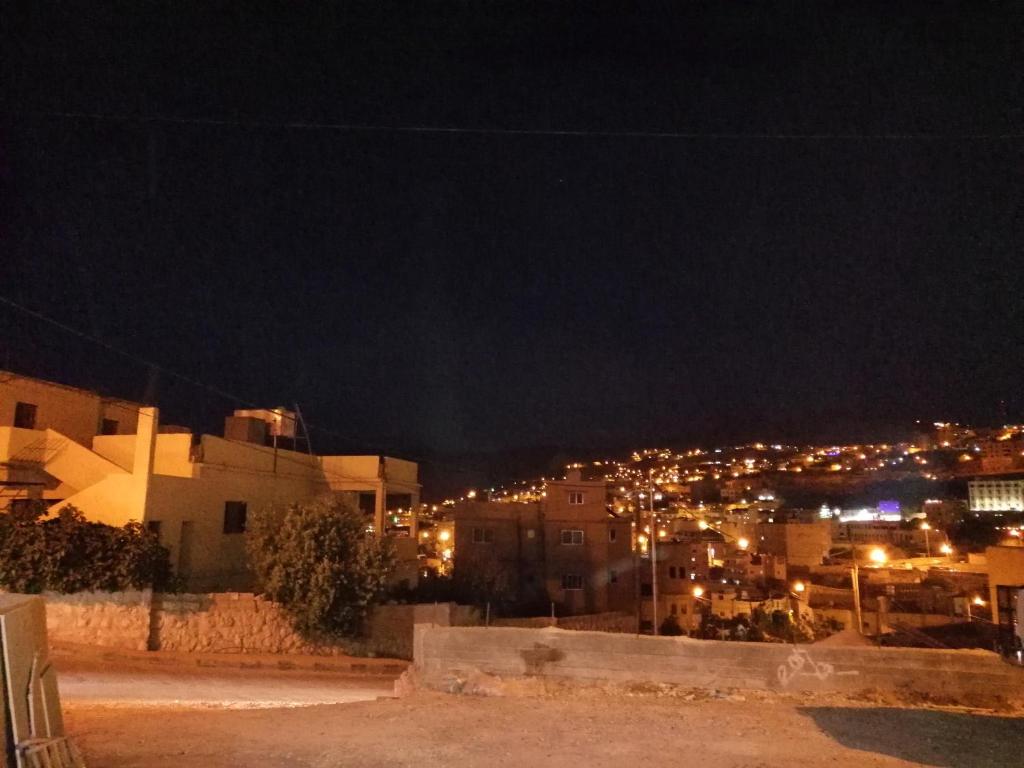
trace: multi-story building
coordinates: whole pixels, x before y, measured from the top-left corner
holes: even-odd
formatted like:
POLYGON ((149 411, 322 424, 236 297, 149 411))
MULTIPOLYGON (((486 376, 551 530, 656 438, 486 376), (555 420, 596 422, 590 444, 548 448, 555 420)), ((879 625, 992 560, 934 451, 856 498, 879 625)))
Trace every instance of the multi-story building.
POLYGON ((828 554, 832 545, 831 521, 825 520, 808 522, 778 521, 758 524, 756 547, 759 553, 784 557, 790 570, 820 565, 828 554))
POLYGON ((993 512, 1024 511, 1024 477, 1018 476, 1002 476, 990 478, 975 478, 968 482, 969 507, 971 512, 993 512))
MULTIPOLYGON (((0 481, 13 502, 38 498, 48 504, 51 515, 66 507, 76 507, 90 520, 116 525, 138 520, 157 533, 189 590, 248 589, 252 582, 246 563, 244 536, 248 515, 267 507, 305 501, 327 495, 341 496, 366 509, 377 535, 384 535, 391 505, 416 509, 419 503, 418 465, 383 456, 318 456, 267 445, 261 437, 271 429, 246 431, 253 439, 229 439, 208 435, 195 436, 179 429, 162 433, 157 409, 120 401, 107 401, 91 393, 56 384, 5 374, 0 384, 0 481)), ((400 564, 394 578, 414 583, 417 576, 415 521, 409 536, 395 539, 400 564)))
POLYGON ((1024 470, 1024 439, 1020 435, 1004 434, 979 442, 981 471, 985 473, 1004 473, 1024 470))
POLYGON ((578 472, 571 472, 565 481, 548 481, 545 499, 538 503, 465 502, 455 506, 455 578, 465 584, 482 584, 486 587, 489 581, 508 584, 513 599, 526 601, 539 598, 552 602, 563 615, 633 610, 635 592, 631 521, 609 511, 605 481, 582 481, 578 472))
POLYGON ((959 521, 968 510, 967 502, 962 499, 928 499, 923 502, 921 509, 930 525, 946 530, 959 521))
POLYGON ((942 544, 948 544, 946 533, 931 524, 925 529, 918 524, 907 527, 898 522, 878 521, 863 521, 844 523, 833 521, 833 540, 837 543, 847 543, 853 545, 888 545, 902 549, 907 553, 932 555, 941 552, 942 544))
POLYGON ((986 558, 990 593, 989 598, 992 611, 992 619, 999 629, 1001 640, 1006 646, 1012 648, 1016 638, 1017 647, 1024 646, 1024 546, 996 546, 986 548, 986 558))

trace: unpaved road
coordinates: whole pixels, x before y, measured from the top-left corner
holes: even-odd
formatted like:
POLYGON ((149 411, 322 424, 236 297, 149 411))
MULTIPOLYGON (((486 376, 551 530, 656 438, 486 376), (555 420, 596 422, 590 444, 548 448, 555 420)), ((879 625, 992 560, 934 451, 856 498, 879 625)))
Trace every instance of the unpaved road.
POLYGON ((342 766, 440 768, 523 768, 527 766, 645 767, 764 768, 939 766, 984 768, 1020 765, 1024 747, 1024 719, 946 711, 748 696, 740 700, 693 700, 591 695, 532 698, 483 698, 419 692, 408 698, 334 705, 272 709, 238 709, 182 707, 108 708, 70 699, 65 707, 68 730, 83 748, 90 768, 331 768, 342 766))
POLYGON ((110 669, 60 669, 59 687, 64 708, 98 706, 126 708, 165 707, 190 708, 276 708, 369 701, 392 694, 393 684, 390 678, 356 677, 320 672, 290 672, 270 670, 200 669, 110 669))

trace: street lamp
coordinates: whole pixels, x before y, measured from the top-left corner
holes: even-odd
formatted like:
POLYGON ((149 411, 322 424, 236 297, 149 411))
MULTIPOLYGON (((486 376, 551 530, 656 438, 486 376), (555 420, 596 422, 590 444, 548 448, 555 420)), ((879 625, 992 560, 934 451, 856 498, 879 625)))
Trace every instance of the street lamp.
POLYGON ((980 595, 975 595, 972 600, 968 601, 966 604, 966 617, 968 622, 972 622, 973 618, 971 608, 972 604, 980 607, 985 605, 985 602, 980 595))
POLYGON ((746 550, 749 546, 749 541, 746 537, 742 537, 738 539, 737 544, 738 548, 742 550, 746 550))
POLYGON ((947 543, 943 543, 940 548, 940 552, 945 555, 948 556, 952 555, 953 551, 952 547, 947 543))
POLYGON ((926 556, 930 558, 930 545, 929 534, 931 527, 929 523, 925 521, 921 523, 920 528, 922 530, 925 532, 926 544, 926 556))
POLYGON ((806 590, 806 585, 801 581, 796 581, 792 586, 793 591, 797 593, 802 593, 806 590))
POLYGON ((874 547, 869 553, 869 560, 876 565, 884 564, 887 560, 887 556, 885 550, 880 547, 874 547))
POLYGON ((699 599, 704 595, 704 588, 698 585, 693 587, 692 592, 693 596, 699 599))

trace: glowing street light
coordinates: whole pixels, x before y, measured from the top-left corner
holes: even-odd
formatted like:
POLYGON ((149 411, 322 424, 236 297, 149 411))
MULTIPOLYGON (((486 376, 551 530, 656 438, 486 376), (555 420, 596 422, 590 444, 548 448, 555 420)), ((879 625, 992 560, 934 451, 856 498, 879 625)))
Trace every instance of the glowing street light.
POLYGON ((450 531, 446 530, 441 530, 438 534, 438 539, 442 542, 446 542, 450 540, 451 536, 450 531))
POLYGON ((973 597, 973 604, 979 606, 984 606, 985 602, 981 596, 977 595, 973 597))
POLYGON ((940 548, 941 553, 948 556, 953 553, 953 548, 947 543, 943 543, 940 548))
POLYGON ((705 521, 701 519, 698 523, 698 528, 701 530, 706 530, 709 528, 709 524, 705 521))
POLYGON ((749 546, 749 541, 746 537, 742 537, 738 539, 737 544, 738 548, 742 550, 746 550, 749 546))
POLYGON ((803 593, 806 588, 805 584, 801 581, 796 581, 793 585, 793 591, 797 593, 803 593))
POLYGON ((874 547, 869 554, 869 561, 878 565, 884 564, 887 560, 886 552, 880 547, 874 547))
POLYGON ((694 586, 692 592, 693 596, 696 598, 701 598, 704 593, 703 587, 699 586, 694 586))

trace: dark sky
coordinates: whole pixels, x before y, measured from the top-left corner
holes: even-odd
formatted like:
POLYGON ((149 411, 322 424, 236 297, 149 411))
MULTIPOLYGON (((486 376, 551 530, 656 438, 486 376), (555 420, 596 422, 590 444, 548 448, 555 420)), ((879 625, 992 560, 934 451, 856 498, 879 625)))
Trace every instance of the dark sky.
MULTIPOLYGON (((309 421, 328 428, 315 448, 456 454, 541 445, 592 451, 756 437, 799 439, 879 433, 922 417, 984 421, 1021 415, 1024 366, 1024 116, 1021 12, 1015 3, 660 3, 613 11, 623 3, 375 2, 311 14, 299 3, 268 12, 219 4, 124 4, 109 12, 39 3, 2 10, 0 294, 133 354, 257 403, 300 403, 309 421), (387 126, 522 129, 527 133, 391 131, 387 126), (296 123, 374 126, 382 130, 294 127, 296 123)), ((142 366, 0 304, 0 365, 134 398, 142 398, 152 377, 142 366)), ((168 420, 213 429, 232 403, 163 373, 153 391, 168 420)))

